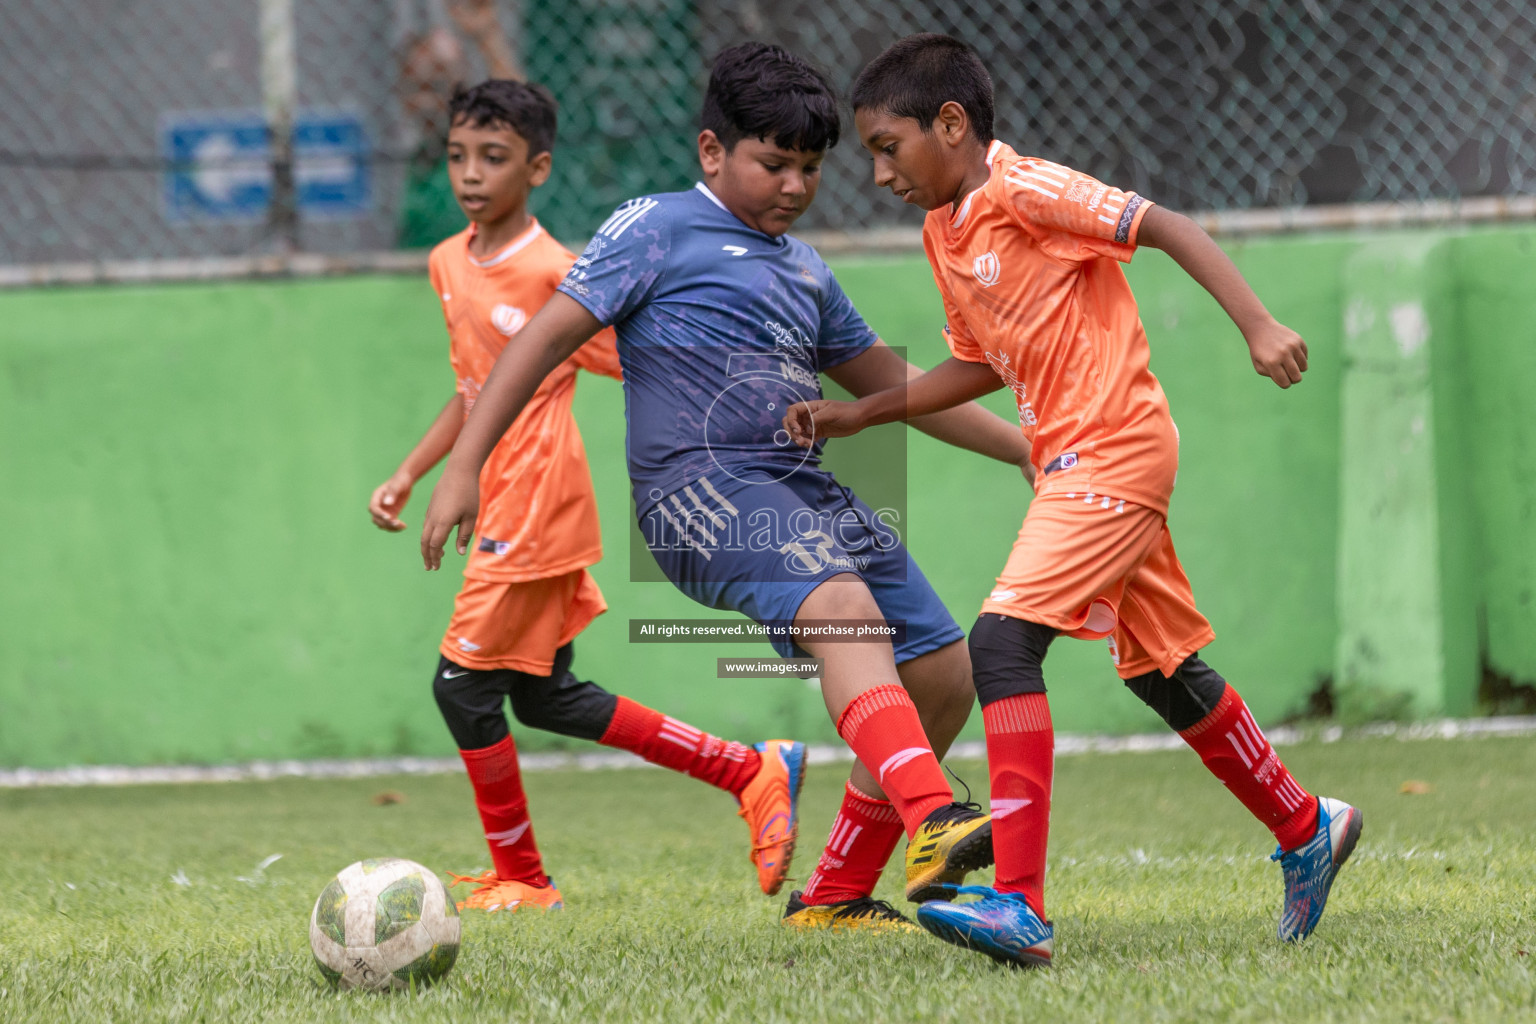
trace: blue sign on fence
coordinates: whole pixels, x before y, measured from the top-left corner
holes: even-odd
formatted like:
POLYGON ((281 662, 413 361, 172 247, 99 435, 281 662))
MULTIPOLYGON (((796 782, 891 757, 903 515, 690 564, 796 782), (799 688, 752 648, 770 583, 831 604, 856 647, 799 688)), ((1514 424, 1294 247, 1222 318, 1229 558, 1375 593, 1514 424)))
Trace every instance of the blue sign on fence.
MULTIPOLYGON (((272 182, 266 124, 260 110, 215 111, 164 114, 160 125, 161 152, 168 165, 162 178, 165 215, 172 221, 256 222, 265 218, 271 198, 272 182)), ((300 111, 295 118, 293 138, 296 202, 304 219, 343 219, 367 213, 370 203, 369 145, 361 118, 351 113, 330 111, 300 111)))

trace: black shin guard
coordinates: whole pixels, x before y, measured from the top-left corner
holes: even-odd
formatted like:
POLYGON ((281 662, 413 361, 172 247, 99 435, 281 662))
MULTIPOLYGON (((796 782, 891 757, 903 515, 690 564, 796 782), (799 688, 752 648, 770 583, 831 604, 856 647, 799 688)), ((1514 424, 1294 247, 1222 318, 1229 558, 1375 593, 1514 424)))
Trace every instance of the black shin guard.
POLYGON ((968 643, 976 692, 982 707, 1004 698, 1021 694, 1045 692, 1043 661, 1058 630, 1040 624, 992 613, 980 615, 969 633, 968 643))
POLYGON ((502 706, 516 673, 504 669, 480 670, 467 668, 441 656, 433 682, 433 694, 454 741, 461 750, 477 750, 496 745, 510 734, 502 706))
POLYGON ((1195 655, 1190 655, 1169 678, 1156 670, 1124 681, 1126 686, 1162 718, 1174 731, 1183 732, 1209 715, 1221 698, 1227 686, 1224 679, 1195 655))
POLYGON ((607 730, 617 707, 617 697, 594 683, 579 680, 569 671, 574 657, 573 645, 568 644, 557 651, 551 676, 536 676, 520 672, 513 673, 514 681, 509 693, 513 713, 519 722, 529 727, 592 741, 599 740, 607 730))

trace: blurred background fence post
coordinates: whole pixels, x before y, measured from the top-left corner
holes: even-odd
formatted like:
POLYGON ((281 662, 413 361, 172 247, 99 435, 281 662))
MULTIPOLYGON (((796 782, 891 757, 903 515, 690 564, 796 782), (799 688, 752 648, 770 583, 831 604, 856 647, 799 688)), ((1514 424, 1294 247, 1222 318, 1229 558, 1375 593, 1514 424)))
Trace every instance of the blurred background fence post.
POLYGON ((296 49, 292 0, 261 0, 261 70, 263 105, 270 149, 271 191, 267 220, 272 244, 282 251, 294 251, 299 247, 296 183, 293 140, 297 84, 296 49))

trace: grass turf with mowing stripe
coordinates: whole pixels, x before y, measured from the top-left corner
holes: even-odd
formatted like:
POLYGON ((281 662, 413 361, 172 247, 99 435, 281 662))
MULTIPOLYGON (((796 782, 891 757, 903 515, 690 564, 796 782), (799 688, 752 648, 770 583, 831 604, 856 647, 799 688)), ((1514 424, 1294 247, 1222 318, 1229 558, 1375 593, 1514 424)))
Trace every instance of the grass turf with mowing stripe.
MULTIPOLYGON (((334 994, 321 985, 307 948, 308 909, 332 872, 363 856, 397 855, 465 873, 488 862, 463 776, 1 792, 0 1020, 711 1021, 1031 1020, 1190 1021, 1536 1021, 1536 786, 1536 739, 1402 743, 1391 739, 1297 745, 1282 752, 1304 784, 1362 807, 1367 829, 1315 937, 1296 948, 1274 940, 1281 886, 1268 837, 1187 752, 1061 758, 1058 765, 1048 905, 1057 927, 1057 964, 1049 974, 1010 971, 924 935, 794 934, 776 926, 783 902, 758 895, 732 800, 687 779, 658 772, 556 772, 526 776, 537 833, 568 906, 563 914, 466 916, 464 950, 447 984, 419 995, 334 994), (388 788, 406 801, 378 807, 370 798, 388 788), (1399 792, 1408 780, 1429 783, 1428 793, 1399 792)), ((809 872, 836 807, 843 771, 822 766, 807 781, 797 877, 809 872)), ((978 793, 986 789, 984 765, 955 765, 978 793)), ((900 872, 889 870, 878 894, 899 904, 900 872)))

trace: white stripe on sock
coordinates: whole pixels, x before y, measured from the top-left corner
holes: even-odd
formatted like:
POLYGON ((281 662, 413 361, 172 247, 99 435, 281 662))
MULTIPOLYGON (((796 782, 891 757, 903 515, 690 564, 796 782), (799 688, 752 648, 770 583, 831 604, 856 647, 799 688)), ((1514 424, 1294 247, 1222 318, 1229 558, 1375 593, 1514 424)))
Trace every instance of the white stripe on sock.
POLYGON ((1226 737, 1239 755, 1246 767, 1251 770, 1253 766, 1252 760, 1242 745, 1237 738, 1234 730, 1230 730, 1226 733, 1226 737))
POLYGON ((862 830, 862 826, 855 826, 847 837, 840 850, 840 855, 844 857, 848 856, 850 850, 855 840, 862 830))

